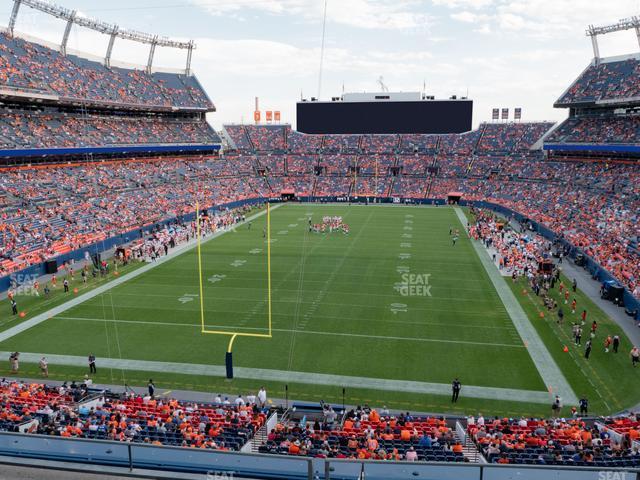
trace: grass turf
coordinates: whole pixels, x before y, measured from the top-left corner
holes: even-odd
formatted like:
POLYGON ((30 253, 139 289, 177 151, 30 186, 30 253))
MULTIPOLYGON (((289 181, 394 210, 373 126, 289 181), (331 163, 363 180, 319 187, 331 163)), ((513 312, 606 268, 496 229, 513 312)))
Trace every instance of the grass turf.
MULTIPOLYGON (((238 338, 233 348, 236 366, 446 383, 458 375, 466 385, 545 390, 541 379, 464 232, 455 247, 451 245, 450 227, 462 229, 452 209, 440 208, 287 205, 272 212, 273 339, 238 338), (402 279, 397 267, 408 267, 412 273, 430 274, 431 296, 404 296, 394 287, 402 279), (309 234, 307 224, 308 213, 316 223, 325 215, 341 215, 352 233, 309 234)), ((101 358, 105 357, 222 365, 229 337, 201 334, 196 253, 192 250, 136 278, 2 343, 0 349, 85 356, 91 351, 101 358)), ((263 217, 203 245, 205 326, 232 332, 266 332, 266 243, 262 233, 267 219, 263 217)), ((367 401, 434 411, 485 410, 513 414, 549 412, 544 406, 512 402, 463 399, 453 410, 444 396, 347 389, 347 402, 367 401)), ((193 381, 207 390, 242 390, 257 382, 235 379, 231 385, 219 378, 154 374, 154 379, 170 388, 193 381)), ((340 400, 342 386, 298 385, 289 390, 291 398, 340 400)), ((594 387, 584 383, 574 366, 561 357, 556 359, 579 396, 584 390, 594 401, 594 387)), ((107 383, 122 380, 132 384, 145 373, 102 371, 98 380, 107 383)), ((78 369, 53 366, 50 371, 75 375, 78 369)), ((545 342, 554 343, 554 339, 536 322, 545 342)), ((283 385, 270 381, 271 390, 281 391, 283 385)), ((616 409, 612 402, 603 402, 597 407, 616 409)), ((532 317, 538 313, 522 299, 532 317)))

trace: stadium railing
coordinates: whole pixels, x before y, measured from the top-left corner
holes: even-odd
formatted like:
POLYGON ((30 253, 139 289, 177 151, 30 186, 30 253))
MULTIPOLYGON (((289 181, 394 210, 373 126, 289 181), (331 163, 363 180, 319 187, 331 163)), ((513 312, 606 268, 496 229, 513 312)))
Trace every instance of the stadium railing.
POLYGON ((202 449, 145 445, 108 441, 0 432, 0 456, 74 463, 81 465, 101 465, 104 473, 128 471, 134 473, 134 469, 159 470, 166 472, 205 474, 209 478, 247 477, 284 480, 361 480, 403 480, 409 478, 431 478, 465 480, 505 480, 511 478, 525 478, 529 480, 545 480, 552 478, 559 480, 630 480, 640 475, 640 469, 622 469, 591 467, 507 465, 459 463, 453 464, 418 462, 358 461, 237 453, 202 449))

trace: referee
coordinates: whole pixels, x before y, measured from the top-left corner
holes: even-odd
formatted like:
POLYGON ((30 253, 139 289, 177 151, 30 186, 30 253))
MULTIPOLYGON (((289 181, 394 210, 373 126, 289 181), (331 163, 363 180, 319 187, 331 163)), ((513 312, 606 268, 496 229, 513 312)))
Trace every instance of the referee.
POLYGON ((453 382, 452 383, 452 397, 451 401, 452 403, 456 403, 459 397, 459 394, 462 387, 461 383, 458 378, 455 378, 453 382))

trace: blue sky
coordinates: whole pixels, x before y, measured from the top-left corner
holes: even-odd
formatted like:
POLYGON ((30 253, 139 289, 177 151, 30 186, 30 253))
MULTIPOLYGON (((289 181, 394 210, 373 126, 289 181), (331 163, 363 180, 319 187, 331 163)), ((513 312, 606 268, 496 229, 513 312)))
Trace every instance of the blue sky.
MULTIPOLYGON (((474 125, 490 119, 491 107, 523 107, 523 120, 561 120, 567 111, 553 109, 552 103, 592 59, 591 43, 583 33, 588 24, 605 24, 640 13, 640 0, 328 0, 322 98, 339 95, 344 85, 346 91, 377 91, 377 78, 382 76, 391 91, 416 91, 426 82, 428 93, 440 97, 469 94, 474 100, 474 125)), ((219 110, 209 119, 218 129, 223 122, 251 121, 255 95, 259 97, 262 110, 282 110, 283 120, 295 125, 295 103, 303 92, 305 97, 317 96, 324 0, 151 0, 131 1, 63 0, 59 4, 122 27, 183 39, 194 39, 198 46, 193 59, 193 69, 219 110)), ((59 41, 65 24, 23 6, 16 30, 50 41, 59 41)), ((108 39, 104 36, 75 27, 68 47, 103 56, 108 39)), ((638 52, 638 44, 632 31, 601 38, 601 53, 606 56, 638 52)), ((129 42, 117 41, 113 58, 144 65, 147 50, 129 42)), ((184 66, 184 52, 160 49, 156 64, 175 68, 184 66)), ((0 23, 7 24, 13 1, 0 0, 0 23)))

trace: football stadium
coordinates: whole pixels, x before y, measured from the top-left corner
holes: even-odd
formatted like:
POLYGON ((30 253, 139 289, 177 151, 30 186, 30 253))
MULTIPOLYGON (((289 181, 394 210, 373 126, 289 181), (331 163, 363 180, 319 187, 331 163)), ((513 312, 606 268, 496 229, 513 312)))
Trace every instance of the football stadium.
MULTIPOLYGON (((191 64, 199 52, 196 41, 170 38, 172 31, 142 33, 133 14, 120 26, 44 0, 6 0, 10 13, 0 26, 0 358, 0 470, 2 478, 380 479, 640 479, 640 177, 640 16, 571 33, 594 49, 546 108, 563 114, 562 121, 523 121, 522 107, 473 111, 481 99, 455 95, 441 99, 424 92, 389 91, 381 77, 376 91, 304 98, 285 107, 296 112, 295 128, 279 110, 260 110, 257 97, 250 121, 220 122, 215 91, 206 90, 191 64), (102 58, 68 47, 79 28, 101 37, 106 45, 102 58), (631 34, 634 54, 601 56, 599 43, 619 33, 631 34), (19 19, 34 13, 63 27, 56 44, 39 38, 39 27, 19 19), (111 55, 121 42, 132 42, 145 51, 146 65, 111 55), (185 64, 156 68, 156 49, 174 51, 185 64)), ((319 84, 322 78, 327 5, 325 1, 319 84)), ((141 17, 154 9, 182 6, 131 6, 141 17)), ((521 102, 528 102, 524 78, 521 102)))

